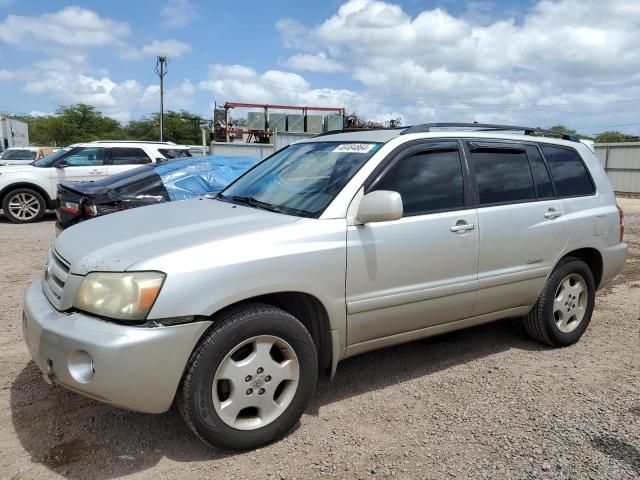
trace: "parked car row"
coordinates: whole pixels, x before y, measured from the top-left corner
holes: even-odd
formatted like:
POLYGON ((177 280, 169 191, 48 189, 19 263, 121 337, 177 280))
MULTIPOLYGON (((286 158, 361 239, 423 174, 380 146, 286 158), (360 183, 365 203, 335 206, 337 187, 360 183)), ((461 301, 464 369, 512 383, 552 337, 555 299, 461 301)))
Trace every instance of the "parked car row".
POLYGON ((106 214, 143 206, 216 194, 260 160, 253 157, 236 157, 207 156, 175 160, 165 163, 153 163, 95 182, 73 183, 62 183, 58 185, 56 214, 57 218, 57 228, 61 230, 82 221, 106 214))
MULTIPOLYGON (((605 171, 591 149, 574 137, 539 137, 533 128, 476 124, 427 124, 395 129, 328 133, 285 147, 233 180, 237 170, 221 178, 232 183, 215 195, 177 202, 164 202, 209 190, 216 165, 227 164, 216 159, 153 166, 89 186, 60 186, 62 225, 118 209, 123 211, 82 222, 62 232, 48 254, 42 278, 26 291, 23 324, 25 341, 33 359, 48 380, 108 404, 146 413, 163 413, 175 403, 188 426, 204 443, 224 449, 251 449, 282 437, 297 423, 312 397, 319 372, 335 375, 339 361, 364 352, 506 318, 521 317, 531 338, 553 347, 571 346, 581 338, 591 319, 597 289, 616 275, 625 263, 624 220, 605 171), (154 203, 143 208, 126 207, 154 203)), ((39 187, 23 187, 33 198, 48 196, 74 165, 96 175, 169 157, 178 147, 94 143, 82 146, 30 168, 51 171, 39 187)), ((8 198, 17 198, 14 180, 8 198)))
POLYGON ((151 164, 172 159, 191 157, 188 147, 166 142, 162 143, 154 142, 99 141, 75 145, 70 148, 60 150, 30 164, 5 166, 0 166, 0 204, 6 218, 15 223, 28 223, 38 221, 44 214, 46 210, 55 208, 57 185, 64 182, 78 182, 97 181, 127 171, 145 164, 151 164))

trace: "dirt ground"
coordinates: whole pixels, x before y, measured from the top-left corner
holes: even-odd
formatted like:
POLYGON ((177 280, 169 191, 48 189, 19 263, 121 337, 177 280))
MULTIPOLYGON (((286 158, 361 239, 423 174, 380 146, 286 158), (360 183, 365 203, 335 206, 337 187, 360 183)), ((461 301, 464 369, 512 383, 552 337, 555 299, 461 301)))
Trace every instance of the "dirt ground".
POLYGON ((21 339, 22 296, 27 284, 40 276, 46 252, 54 238, 53 218, 35 225, 15 226, 0 217, 0 315, 5 334, 0 337, 0 478, 15 480, 37 478, 105 479, 126 476, 148 479, 175 478, 333 478, 508 478, 607 479, 640 478, 640 200, 620 200, 626 211, 626 239, 631 249, 623 274, 600 292, 591 325, 579 344, 565 349, 549 349, 528 339, 519 321, 504 321, 360 356, 341 363, 334 382, 320 381, 314 400, 295 431, 284 440, 252 452, 226 455, 205 447, 189 432, 175 412, 156 416, 132 413, 112 408, 43 382, 21 339))

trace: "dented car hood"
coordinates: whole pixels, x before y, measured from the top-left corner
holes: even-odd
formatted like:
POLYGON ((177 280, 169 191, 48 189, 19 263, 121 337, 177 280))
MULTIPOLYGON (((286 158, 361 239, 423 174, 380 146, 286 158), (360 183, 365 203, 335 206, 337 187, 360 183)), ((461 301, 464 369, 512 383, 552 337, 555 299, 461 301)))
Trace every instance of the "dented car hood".
POLYGON ((77 225, 62 232, 55 242, 55 249, 70 265, 70 273, 83 276, 92 271, 124 271, 137 263, 178 250, 295 222, 297 217, 257 209, 210 199, 196 199, 151 206, 129 210, 97 218, 77 225))

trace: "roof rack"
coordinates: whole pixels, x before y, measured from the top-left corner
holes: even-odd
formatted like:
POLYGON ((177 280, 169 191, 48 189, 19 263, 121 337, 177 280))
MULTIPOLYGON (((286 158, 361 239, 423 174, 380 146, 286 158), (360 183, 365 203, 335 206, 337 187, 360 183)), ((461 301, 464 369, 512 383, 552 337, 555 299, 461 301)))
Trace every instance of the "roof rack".
POLYGON ((381 130, 402 130, 408 127, 395 127, 391 128, 385 127, 376 127, 374 128, 351 128, 332 130, 320 133, 314 136, 314 138, 323 136, 347 133, 361 132, 381 130))
POLYGON ((97 141, 87 142, 88 143, 129 143, 148 144, 152 144, 173 145, 177 145, 173 142, 163 141, 162 142, 158 141, 147 141, 127 140, 95 140, 97 141))
POLYGON ((525 135, 529 135, 542 134, 558 136, 565 140, 576 142, 580 142, 579 136, 566 134, 536 127, 528 127, 507 125, 476 123, 430 123, 420 124, 404 128, 400 134, 403 135, 413 133, 431 132, 433 128, 472 128, 481 131, 523 131, 525 135))

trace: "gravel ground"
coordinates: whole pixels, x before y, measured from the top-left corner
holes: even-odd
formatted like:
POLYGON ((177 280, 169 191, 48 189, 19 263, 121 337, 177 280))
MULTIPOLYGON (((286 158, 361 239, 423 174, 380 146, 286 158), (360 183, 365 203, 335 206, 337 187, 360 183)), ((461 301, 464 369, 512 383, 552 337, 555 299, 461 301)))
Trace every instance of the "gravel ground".
POLYGON ((139 478, 311 478, 322 477, 355 478, 578 478, 605 479, 640 478, 640 200, 624 200, 630 254, 623 274, 600 292, 591 325, 579 345, 555 351, 528 340, 519 321, 504 321, 364 355, 340 363, 336 380, 320 382, 314 400, 295 431, 278 443, 251 452, 228 455, 206 448, 191 434, 174 411, 160 416, 138 414, 111 408, 43 382, 22 343, 20 324, 22 294, 27 284, 39 277, 46 251, 54 237, 52 218, 35 225, 15 226, 0 218, 0 257, 2 261, 0 310, 6 333, 0 340, 0 477, 14 479, 66 477, 74 479, 103 479, 124 476, 139 478))

